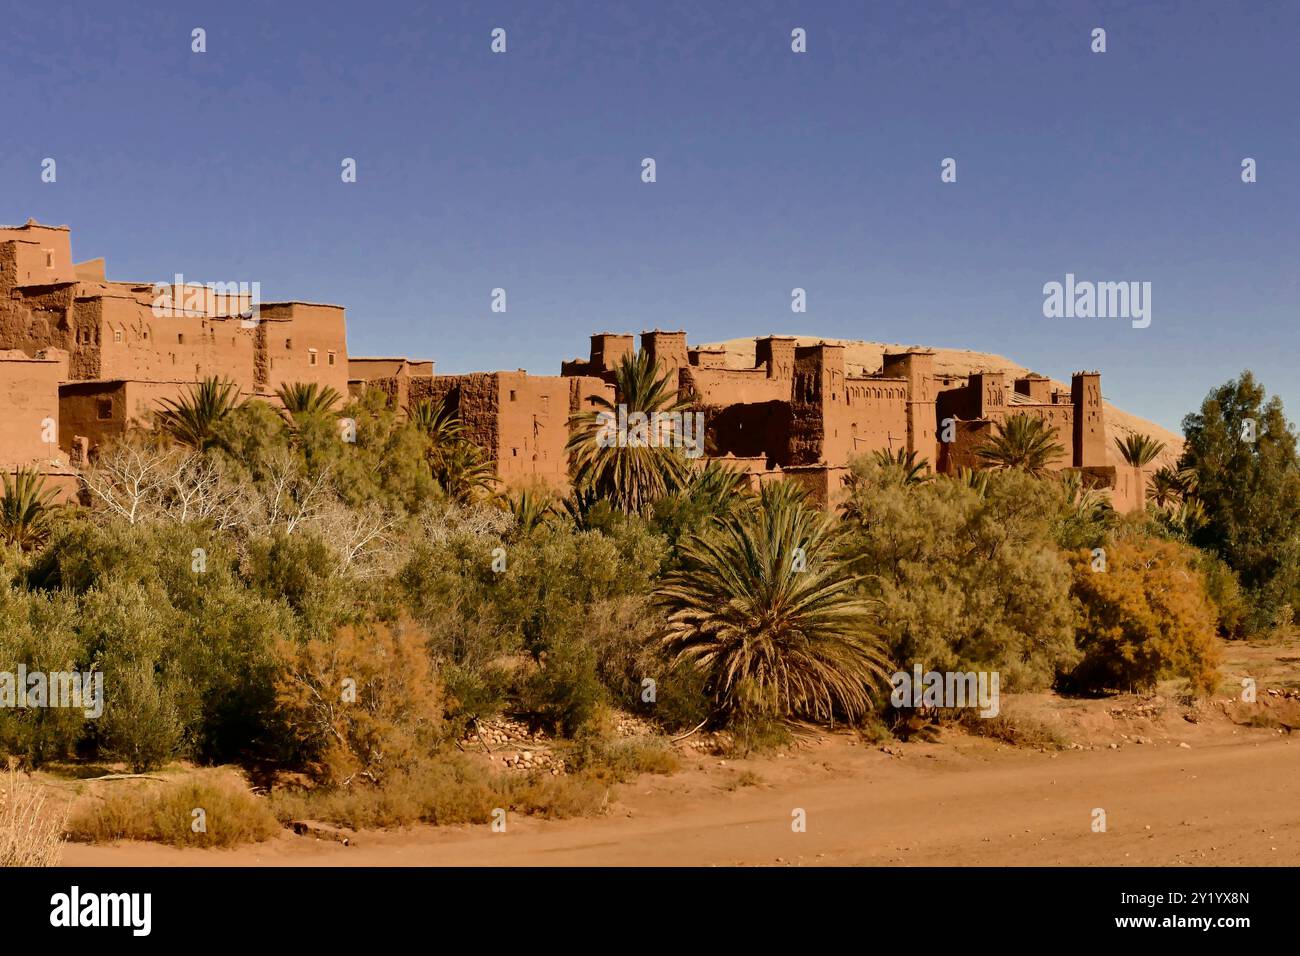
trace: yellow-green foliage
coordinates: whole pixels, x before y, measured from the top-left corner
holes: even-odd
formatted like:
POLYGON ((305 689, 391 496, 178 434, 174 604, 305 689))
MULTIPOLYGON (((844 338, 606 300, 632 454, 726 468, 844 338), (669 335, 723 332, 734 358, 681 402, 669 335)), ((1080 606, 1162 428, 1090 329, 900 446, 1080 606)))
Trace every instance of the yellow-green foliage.
POLYGON ((1184 677, 1195 694, 1211 693, 1217 680, 1218 651, 1215 645, 1216 609, 1207 594, 1196 551, 1176 542, 1132 534, 1107 546, 1103 571, 1091 552, 1079 552, 1070 559, 1074 573, 1073 592, 1082 612, 1077 638, 1084 657, 1073 673, 1073 681, 1085 689, 1135 690, 1152 688, 1160 678, 1184 677))

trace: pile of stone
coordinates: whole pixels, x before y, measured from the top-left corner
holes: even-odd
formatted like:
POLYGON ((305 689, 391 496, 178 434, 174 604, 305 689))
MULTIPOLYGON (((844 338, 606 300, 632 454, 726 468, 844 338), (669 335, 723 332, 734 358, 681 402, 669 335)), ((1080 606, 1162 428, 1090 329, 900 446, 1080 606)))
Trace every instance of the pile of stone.
POLYGON ((478 721, 471 725, 468 733, 461 743, 466 747, 480 746, 480 742, 490 749, 521 743, 535 743, 548 739, 542 730, 533 731, 523 722, 504 717, 500 717, 478 721))
POLYGON ((1155 718, 1161 714, 1165 706, 1165 700, 1157 694, 1145 701, 1135 703, 1127 707, 1112 708, 1110 712, 1113 718, 1155 718))
POLYGON ((537 772, 547 772, 554 776, 565 774, 565 765, 563 759, 546 750, 523 750, 513 754, 502 755, 502 766, 507 770, 524 773, 537 772))
POLYGON ((478 720, 460 743, 466 750, 482 752, 486 748, 490 762, 496 767, 509 771, 521 773, 544 772, 556 776, 565 773, 565 762, 548 748, 548 736, 541 730, 532 730, 523 722, 506 717, 478 720))
POLYGON ((684 741, 685 745, 696 752, 707 755, 716 755, 729 753, 734 745, 734 739, 731 734, 725 731, 705 733, 701 732, 684 741))
POLYGON ((656 736, 660 731, 656 726, 644 718, 629 713, 619 713, 615 723, 617 735, 626 738, 650 736, 656 736))

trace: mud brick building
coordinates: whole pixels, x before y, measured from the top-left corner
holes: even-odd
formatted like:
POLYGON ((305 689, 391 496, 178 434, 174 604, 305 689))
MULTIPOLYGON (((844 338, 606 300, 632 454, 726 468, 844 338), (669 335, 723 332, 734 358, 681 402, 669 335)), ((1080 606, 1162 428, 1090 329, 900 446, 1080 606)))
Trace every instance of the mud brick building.
POLYGON ((75 487, 75 464, 99 443, 145 417, 161 400, 179 397, 195 382, 212 375, 235 381, 243 395, 272 399, 280 384, 307 380, 330 386, 346 396, 349 378, 344 308, 338 306, 304 302, 261 303, 255 316, 249 294, 212 288, 107 280, 103 258, 74 264, 68 227, 42 225, 31 220, 21 226, 0 226, 0 396, 6 411, 0 431, 0 468, 39 467, 64 487, 75 487))
POLYGON ((395 405, 406 408, 422 400, 440 401, 460 418, 469 438, 495 462, 498 476, 506 486, 521 487, 539 483, 561 492, 568 488, 568 459, 565 447, 569 436, 568 422, 571 415, 590 406, 590 399, 597 395, 613 397, 613 388, 599 378, 531 375, 525 371, 441 375, 423 374, 417 362, 390 368, 374 360, 362 360, 352 364, 354 378, 351 384, 354 395, 364 388, 378 388, 389 394, 395 405))
MULTIPOLYGON (((1029 375, 1007 382, 1002 372, 978 372, 967 376, 937 375, 932 350, 916 349, 884 354, 879 370, 850 374, 843 343, 797 344, 793 337, 771 336, 754 339, 754 364, 735 368, 722 348, 689 348, 684 331, 643 331, 640 346, 673 378, 681 396, 705 415, 706 455, 727 460, 757 482, 787 478, 805 483, 821 501, 837 501, 850 459, 877 451, 914 453, 941 473, 979 464, 974 451, 1010 415, 1027 414, 1048 422, 1065 451, 1054 467, 1082 469, 1091 484, 1109 489, 1116 507, 1125 510, 1142 507, 1144 482, 1137 470, 1109 462, 1099 372, 1074 373, 1069 391, 1058 389, 1045 377, 1029 375)), ((564 362, 561 374, 613 381, 617 363, 636 348, 631 333, 600 333, 592 335, 589 358, 564 362)))
MULTIPOLYGON (((568 488, 568 419, 600 397, 615 399, 614 368, 638 347, 631 333, 593 334, 588 358, 563 362, 559 376, 531 375, 524 370, 437 375, 432 361, 348 355, 343 307, 303 301, 262 303, 241 288, 107 280, 104 259, 73 262, 69 228, 29 222, 0 230, 0 471, 36 466, 65 491, 76 487, 77 470, 99 446, 210 375, 233 380, 243 395, 272 401, 279 385, 312 381, 346 395, 377 388, 403 410, 423 399, 441 400, 460 417, 471 439, 486 451, 507 487, 540 483, 561 491, 568 488)), ((848 368, 844 344, 771 336, 753 339, 753 360, 739 362, 722 347, 689 347, 684 331, 643 331, 640 342, 693 408, 705 414, 705 452, 748 474, 754 484, 784 478, 799 481, 828 504, 838 500, 850 460, 873 451, 912 452, 941 472, 976 464, 975 450, 1010 414, 1030 414, 1049 423, 1066 450, 1055 467, 1081 469, 1093 484, 1110 489, 1117 508, 1141 507, 1145 482, 1141 472, 1116 463, 1107 443, 1099 373, 1076 372, 1068 390, 1034 374, 1009 379, 1003 372, 939 373, 930 350, 884 351, 877 369, 848 368)))

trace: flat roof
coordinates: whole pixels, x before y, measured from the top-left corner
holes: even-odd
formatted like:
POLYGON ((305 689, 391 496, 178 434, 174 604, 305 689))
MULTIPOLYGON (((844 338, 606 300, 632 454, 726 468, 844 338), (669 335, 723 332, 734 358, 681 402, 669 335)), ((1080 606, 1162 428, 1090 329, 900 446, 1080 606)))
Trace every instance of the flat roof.
POLYGON ((301 305, 340 309, 345 309, 346 307, 338 304, 318 302, 313 302, 305 300, 283 300, 281 301, 264 301, 259 303, 260 307, 274 306, 301 305))

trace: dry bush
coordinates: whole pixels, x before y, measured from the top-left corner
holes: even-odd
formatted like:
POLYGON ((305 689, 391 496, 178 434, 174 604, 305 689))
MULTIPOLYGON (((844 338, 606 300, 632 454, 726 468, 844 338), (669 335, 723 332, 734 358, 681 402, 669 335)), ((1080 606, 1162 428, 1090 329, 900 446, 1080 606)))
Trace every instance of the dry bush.
POLYGON ((970 734, 991 738, 1015 747, 1049 750, 1064 750, 1069 745, 1060 730, 1041 720, 1025 714, 1004 713, 990 718, 981 717, 977 710, 971 709, 962 712, 960 723, 970 734))
POLYGON ((496 808, 551 818, 598 814, 606 803, 608 787, 586 774, 553 776, 546 774, 518 777, 495 774, 488 768, 458 755, 447 755, 389 776, 380 787, 278 792, 272 798, 275 814, 283 821, 309 819, 357 830, 410 826, 420 823, 441 825, 489 823, 496 808))
POLYGON ((69 838, 78 842, 99 843, 129 840, 156 842, 179 847, 227 847, 267 840, 277 833, 280 827, 266 800, 249 793, 240 779, 212 773, 201 778, 157 785, 121 787, 76 812, 67 826, 69 838), (203 829, 196 832, 196 809, 204 810, 203 829))
POLYGON ((309 773, 316 782, 333 787, 381 784, 389 776, 415 767, 429 756, 446 733, 442 687, 425 647, 425 635, 413 626, 402 624, 341 629, 332 635, 303 642, 283 637, 274 647, 279 670, 275 681, 276 705, 290 733, 301 746, 309 773))
POLYGON ((46 799, 40 788, 11 768, 5 773, 0 791, 0 867, 45 867, 58 865, 61 852, 65 817, 46 806, 46 799))

